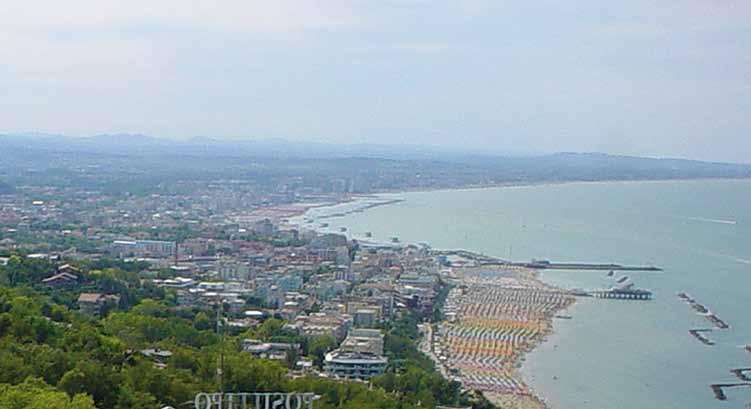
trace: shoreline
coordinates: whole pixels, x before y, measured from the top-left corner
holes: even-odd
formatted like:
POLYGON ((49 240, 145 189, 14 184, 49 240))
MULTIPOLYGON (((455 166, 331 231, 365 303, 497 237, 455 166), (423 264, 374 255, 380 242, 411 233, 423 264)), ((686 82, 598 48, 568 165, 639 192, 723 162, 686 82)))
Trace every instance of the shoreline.
POLYGON ((576 299, 559 288, 542 280, 538 271, 531 268, 499 268, 475 267, 460 267, 453 271, 462 291, 451 291, 446 303, 454 318, 437 323, 439 336, 434 342, 444 363, 439 362, 442 373, 455 373, 464 386, 481 391, 493 404, 512 409, 549 409, 547 402, 524 379, 523 364, 529 353, 545 342, 554 332, 553 318, 559 313, 571 307, 576 299))
MULTIPOLYGON (((490 339, 473 339, 473 335, 457 337, 467 339, 471 345, 467 350, 451 341, 441 346, 440 351, 448 351, 454 348, 461 361, 458 365, 451 364, 445 365, 435 356, 434 339, 427 340, 427 348, 420 347, 423 353, 432 359, 440 373, 447 379, 464 378, 462 382, 464 388, 477 390, 496 406, 512 409, 550 409, 546 401, 524 379, 523 364, 528 354, 545 342, 554 331, 554 317, 575 303, 575 298, 553 284, 542 280, 539 270, 518 266, 477 266, 456 267, 462 277, 453 277, 461 287, 466 287, 492 298, 506 297, 510 294, 520 298, 488 304, 502 308, 489 313, 475 314, 471 312, 451 324, 445 319, 436 324, 439 328, 450 327, 462 333, 493 334, 490 339), (476 278, 473 273, 491 273, 492 277, 476 278), (473 351, 480 355, 466 356, 467 351, 473 351), (464 368, 463 372, 453 373, 457 368, 464 368)), ((335 215, 317 216, 316 220, 360 212, 376 207, 397 203, 403 200, 387 200, 376 195, 349 198, 341 203, 310 207, 314 208, 331 207, 367 198, 384 199, 383 202, 373 203, 335 215)), ((447 298, 447 304, 456 302, 451 292, 447 298)), ((291 225, 304 226, 305 220, 298 220, 291 225)), ((316 231, 323 230, 317 226, 310 226, 316 231)), ((349 238, 353 238, 349 232, 344 232, 349 238)), ((398 246, 405 246, 410 243, 399 243, 398 246)), ((307 212, 297 216, 304 217, 307 212)), ((395 243, 383 243, 391 246, 395 243)), ((476 294, 469 297, 474 300, 476 294)))
MULTIPOLYGON (((572 315, 576 315, 576 321, 572 324, 567 321, 559 322, 554 318, 552 324, 552 331, 542 338, 531 353, 525 353, 523 357, 518 361, 522 364, 518 370, 518 375, 523 379, 528 382, 529 388, 532 393, 545 399, 550 398, 548 402, 541 398, 542 404, 552 405, 561 404, 581 402, 578 396, 570 387, 568 379, 576 379, 571 377, 576 375, 576 371, 550 371, 550 364, 543 364, 539 362, 552 362, 556 365, 561 357, 567 357, 559 352, 556 359, 556 352, 552 352, 552 343, 558 343, 558 336, 559 334, 567 338, 569 343, 572 341, 577 343, 577 337, 572 338, 572 333, 568 330, 573 324, 577 328, 581 328, 591 322, 593 316, 599 315, 598 307, 586 300, 578 300, 570 310, 572 315), (582 315, 582 321, 579 320, 580 306, 588 312, 582 315), (552 374, 560 377, 562 381, 557 381, 551 379, 552 374), (544 355, 536 355, 540 351, 544 351, 544 355)), ((361 230, 366 229, 374 229, 374 233, 384 240, 388 237, 388 233, 401 234, 399 224, 393 225, 390 223, 386 226, 380 229, 371 223, 366 222, 372 219, 368 217, 363 218, 355 217, 351 223, 355 223, 351 226, 360 226, 361 230)), ((666 189, 671 189, 684 190, 684 185, 688 192, 693 191, 695 184, 698 188, 702 185, 701 181, 706 179, 693 179, 689 180, 648 181, 643 187, 648 190, 652 185, 654 189, 659 189, 655 183, 660 184, 666 184, 666 189), (681 182, 676 184, 672 182, 681 182)), ((708 191, 722 191, 747 186, 748 180, 746 179, 736 181, 736 179, 710 179, 707 184, 715 187, 712 189, 707 188, 708 191)), ((543 269, 539 273, 538 278, 545 283, 563 288, 570 288, 566 281, 561 281, 556 279, 557 275, 553 275, 549 276, 543 269)), ((423 238, 427 241, 441 239, 448 247, 455 246, 468 245, 466 241, 456 240, 446 242, 441 236, 435 237, 427 236, 423 238)), ((399 216, 402 212, 394 209, 389 209, 389 211, 380 212, 378 217, 373 217, 374 220, 382 220, 384 215, 388 216, 387 221, 399 216)), ((338 230, 338 226, 343 225, 349 225, 349 218, 331 221, 333 227, 331 231, 338 230)), ((403 239, 407 239, 403 245, 406 245, 410 243, 409 239, 423 239, 419 234, 409 234, 405 231, 403 239)), ((406 194, 411 192, 401 192, 405 194, 403 198, 410 201, 417 200, 423 200, 421 196, 411 196, 406 194)), ((426 195, 425 199, 437 200, 443 197, 439 195, 435 197, 426 195)), ((595 182, 597 184, 624 183, 623 181, 613 182, 595 182)), ((577 353, 586 353, 587 349, 577 348, 577 353)), ((643 181, 624 181, 630 184, 643 183, 643 181)), ((539 189, 542 191, 553 192, 559 191, 555 189, 550 190, 544 189, 539 189)), ((685 329, 680 333, 688 338, 685 329)), ((487 188, 473 188, 471 190, 484 190, 487 188)), ((561 362, 570 362, 573 360, 567 358, 561 362)), ((357 233, 353 231, 347 234, 351 236, 357 233)), ((387 199, 394 196, 383 194, 387 199)), ((494 399, 503 399, 503 396, 494 397, 494 399)), ((639 257, 629 253, 631 258, 639 257)), ((704 397, 697 394, 696 399, 704 397)), ((622 189, 632 189, 629 187, 623 187, 622 189)), ((601 191, 598 189, 592 189, 596 192, 601 191)), ((414 211, 414 205, 409 210, 414 211)), ((702 405, 709 408, 712 405, 702 405)), ((461 189, 449 189, 448 191, 457 190, 461 189)), ((669 222, 671 226, 676 223, 669 222)), ((571 182, 579 184, 583 182, 571 182)), ((689 214, 700 214, 698 213, 686 213, 689 214)), ((640 324, 639 328, 645 327, 640 324)), ((512 405, 506 405, 510 407, 515 407, 512 405)), ((614 185, 614 189, 619 185, 614 185)), ((587 188, 582 190, 589 191, 587 188)), ((597 380, 604 378, 598 377, 597 380)), ((703 188, 698 191, 704 191, 703 188)), ((500 196, 504 193, 498 193, 500 196)), ((692 343, 695 341, 691 338, 692 343)), ((589 184, 592 182, 584 182, 589 184)), ((686 407, 693 407, 689 405, 686 407)))
POLYGON ((459 186, 455 187, 415 188, 379 191, 364 195, 375 196, 408 193, 451 192, 454 191, 471 191, 506 188, 515 188, 538 187, 570 185, 590 185, 623 184, 652 183, 656 184, 678 182, 678 183, 698 181, 751 181, 751 177, 706 177, 702 178, 685 178, 663 179, 624 179, 602 180, 578 180, 523 182, 505 182, 492 184, 459 186))
MULTIPOLYGON (((627 179, 590 181, 584 180, 556 181, 524 182, 506 182, 495 184, 459 186, 455 187, 415 188, 377 191, 369 193, 358 193, 348 194, 340 198, 322 202, 298 202, 255 209, 249 212, 247 216, 263 218, 267 212, 273 213, 268 217, 276 219, 290 225, 297 225, 302 227, 303 223, 291 223, 289 219, 303 216, 311 210, 332 207, 355 202, 367 198, 384 200, 385 202, 367 206, 346 212, 344 215, 367 210, 372 208, 399 203, 406 199, 395 199, 386 197, 402 194, 415 193, 450 192, 477 191, 484 190, 514 188, 551 187, 569 185, 595 185, 651 183, 657 184, 668 183, 685 183, 697 181, 751 181, 751 177, 739 177, 735 178, 723 177, 715 178, 687 178, 665 179, 627 179)), ((329 215, 324 218, 332 218, 342 215, 329 215)))

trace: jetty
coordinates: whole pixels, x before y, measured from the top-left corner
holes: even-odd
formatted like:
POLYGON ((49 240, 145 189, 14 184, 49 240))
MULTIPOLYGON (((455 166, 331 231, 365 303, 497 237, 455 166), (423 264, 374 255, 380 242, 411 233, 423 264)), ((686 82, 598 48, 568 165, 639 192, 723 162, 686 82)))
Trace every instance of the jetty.
POLYGON ((731 327, 724 321, 715 315, 710 313, 704 317, 719 329, 727 329, 731 327))
POLYGON ((662 271, 661 268, 653 266, 627 266, 618 264, 598 263, 557 263, 546 260, 537 260, 530 263, 524 263, 523 266, 528 268, 537 269, 564 270, 597 270, 620 271, 640 271, 655 272, 662 271))
POLYGON ((747 373, 751 372, 751 368, 735 368, 737 369, 732 369, 729 371, 741 380, 741 381, 750 382, 751 382, 751 376, 747 373))
POLYGON ((713 384, 709 385, 717 399, 723 401, 728 399, 725 393, 725 389, 731 388, 746 387, 751 387, 751 383, 747 382, 742 383, 731 383, 713 384))
POLYGON ((346 216, 351 214, 364 212, 365 211, 376 207, 389 205, 399 203, 405 200, 403 199, 392 199, 390 200, 380 201, 368 203, 368 204, 344 211, 325 215, 319 216, 316 218, 320 219, 337 218, 346 216))
POLYGON ((450 256, 454 256, 473 261, 484 266, 499 266, 512 265, 513 263, 502 259, 471 251, 462 249, 457 249, 455 250, 433 250, 434 255, 450 256))
POLYGON ((694 337, 701 342, 706 345, 711 346, 715 344, 714 341, 711 340, 706 336, 703 334, 707 332, 712 332, 712 330, 710 329, 690 329, 688 332, 694 337))
POLYGON ((615 299, 624 300, 650 300, 654 297, 651 291, 643 289, 623 289, 615 288, 613 289, 606 289, 589 291, 588 294, 595 298, 615 299))
POLYGON ((711 311, 709 308, 699 302, 691 296, 684 292, 678 293, 678 297, 689 305, 693 309, 699 314, 703 316, 714 326, 718 329, 724 330, 725 329, 729 329, 730 325, 713 313, 711 311))
POLYGON ((544 269, 553 270, 583 270, 596 271, 600 270, 611 271, 658 272, 663 271, 661 268, 653 266, 632 266, 609 263, 563 263, 553 262, 546 260, 533 260, 530 262, 516 262, 461 249, 455 250, 434 250, 434 254, 446 256, 456 256, 473 261, 478 264, 484 266, 492 266, 522 268, 538 270, 544 269))
POLYGON ((634 288, 633 283, 628 283, 622 282, 622 283, 608 289, 585 290, 581 289, 574 289, 567 292, 571 295, 578 296, 585 296, 606 299, 629 300, 650 300, 653 298, 653 294, 650 290, 634 288))

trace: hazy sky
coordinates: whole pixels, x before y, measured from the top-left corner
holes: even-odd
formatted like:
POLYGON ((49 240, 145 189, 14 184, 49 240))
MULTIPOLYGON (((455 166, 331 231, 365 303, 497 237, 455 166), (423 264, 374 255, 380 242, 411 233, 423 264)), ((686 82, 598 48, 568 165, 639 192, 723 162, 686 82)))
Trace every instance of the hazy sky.
POLYGON ((130 131, 182 139, 198 135, 226 138, 281 138, 315 141, 425 144, 508 152, 595 151, 751 162, 751 0, 509 1, 313 1, 65 0, 0 0, 0 132, 49 132, 84 135, 130 131))

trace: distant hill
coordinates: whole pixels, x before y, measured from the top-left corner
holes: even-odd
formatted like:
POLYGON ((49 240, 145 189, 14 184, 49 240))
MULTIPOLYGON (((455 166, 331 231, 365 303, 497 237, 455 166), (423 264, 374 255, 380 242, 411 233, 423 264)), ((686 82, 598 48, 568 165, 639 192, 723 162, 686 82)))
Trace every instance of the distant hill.
POLYGON ((7 182, 3 181, 5 180, 0 179, 0 194, 3 194, 10 193, 14 190, 12 186, 7 182))
POLYGON ((642 180, 665 179, 726 178, 751 178, 751 165, 666 158, 653 158, 613 155, 597 153, 556 153, 558 154, 528 157, 506 157, 502 158, 482 157, 475 157, 472 162, 479 166, 490 167, 501 173, 522 177, 530 177, 542 181, 591 180, 642 180))
POLYGON ((261 186, 271 187, 302 180, 328 190, 336 179, 339 186, 362 186, 363 191, 439 188, 549 182, 724 178, 751 178, 751 165, 664 158, 650 158, 574 152, 534 156, 511 156, 483 155, 429 147, 354 144, 350 145, 291 142, 279 139, 228 141, 202 137, 186 141, 178 141, 137 134, 117 134, 80 138, 43 134, 26 135, 0 135, 0 142, 5 154, 0 160, 0 172, 12 185, 29 184, 73 185, 102 189, 146 190, 180 181, 232 179, 247 180, 261 186))
POLYGON ((73 137, 51 134, 0 134, 0 143, 18 148, 35 149, 53 152, 80 152, 110 154, 152 154, 158 152, 164 154, 210 156, 294 158, 334 158, 357 157, 410 160, 434 159, 449 160, 465 154, 450 149, 412 145, 346 144, 335 144, 311 142, 295 142, 277 138, 238 140, 223 140, 203 136, 185 140, 175 140, 139 134, 106 134, 89 137, 73 137))

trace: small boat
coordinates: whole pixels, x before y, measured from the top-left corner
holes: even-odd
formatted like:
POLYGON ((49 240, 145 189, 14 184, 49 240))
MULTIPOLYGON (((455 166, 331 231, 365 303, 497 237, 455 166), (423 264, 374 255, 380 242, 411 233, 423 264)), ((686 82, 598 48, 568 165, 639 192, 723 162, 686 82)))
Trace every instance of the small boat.
POLYGON ((614 272, 612 269, 607 275, 607 277, 612 277, 614 276, 614 272))
POLYGON ((372 232, 368 232, 370 231, 366 232, 365 233, 365 237, 370 238, 372 237, 372 232))
POLYGON ((347 230, 347 228, 345 227, 341 227, 340 230, 340 232, 346 232, 347 230))
POLYGON ((628 280, 629 278, 628 276, 624 276, 617 280, 617 283, 620 284, 621 284, 628 280))

